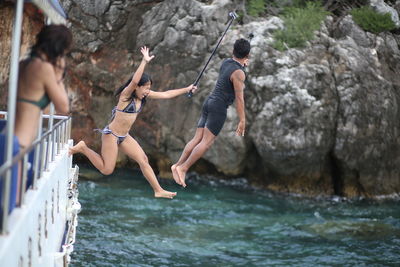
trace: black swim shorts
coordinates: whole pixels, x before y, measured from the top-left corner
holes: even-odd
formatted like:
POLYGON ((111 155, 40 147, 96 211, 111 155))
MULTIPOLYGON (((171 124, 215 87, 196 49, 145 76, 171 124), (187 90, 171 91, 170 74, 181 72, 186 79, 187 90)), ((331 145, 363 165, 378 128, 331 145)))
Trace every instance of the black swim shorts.
POLYGON ((227 115, 227 106, 225 102, 220 100, 208 97, 205 101, 202 108, 202 113, 197 126, 198 128, 202 128, 206 127, 216 136, 218 135, 222 128, 225 122, 227 115))

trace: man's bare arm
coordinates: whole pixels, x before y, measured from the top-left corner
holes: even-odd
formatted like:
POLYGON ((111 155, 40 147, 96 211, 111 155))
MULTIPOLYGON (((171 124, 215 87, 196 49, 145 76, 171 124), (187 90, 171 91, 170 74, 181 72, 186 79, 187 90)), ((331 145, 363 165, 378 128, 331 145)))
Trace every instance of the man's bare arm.
POLYGON ((244 94, 244 90, 245 86, 244 83, 245 79, 245 75, 243 71, 241 70, 237 70, 231 74, 231 80, 233 83, 235 95, 236 108, 239 119, 239 123, 236 131, 237 135, 242 136, 244 136, 245 130, 245 113, 244 94))

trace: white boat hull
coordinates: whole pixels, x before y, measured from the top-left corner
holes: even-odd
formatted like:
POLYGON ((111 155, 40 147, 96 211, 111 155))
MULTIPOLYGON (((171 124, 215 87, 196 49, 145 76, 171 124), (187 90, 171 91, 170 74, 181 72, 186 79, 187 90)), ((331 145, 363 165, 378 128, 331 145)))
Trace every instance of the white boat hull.
POLYGON ((0 235, 0 266, 14 267, 23 266, 39 266, 44 267, 63 266, 68 265, 69 259, 69 255, 73 250, 73 245, 75 238, 75 230, 77 223, 77 214, 80 209, 80 205, 77 199, 78 194, 76 185, 79 170, 78 167, 72 168, 72 157, 68 155, 68 147, 72 144, 72 140, 68 140, 70 141, 61 149, 60 154, 56 156, 54 161, 49 164, 48 169, 37 182, 36 188, 28 190, 25 196, 25 200, 21 207, 14 209, 10 215, 8 222, 8 226, 9 232, 5 235, 0 235))

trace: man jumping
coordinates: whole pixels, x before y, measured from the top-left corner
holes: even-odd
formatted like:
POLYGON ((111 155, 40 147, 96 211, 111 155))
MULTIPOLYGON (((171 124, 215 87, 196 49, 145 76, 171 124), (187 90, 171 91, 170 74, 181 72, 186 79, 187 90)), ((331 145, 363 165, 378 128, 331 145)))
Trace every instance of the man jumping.
POLYGON ((185 181, 186 173, 193 164, 204 155, 204 154, 211 146, 224 125, 227 114, 227 109, 235 99, 237 113, 239 118, 239 122, 235 133, 240 136, 244 136, 245 130, 245 124, 244 87, 245 76, 244 67, 247 66, 250 50, 250 43, 244 39, 238 39, 235 43, 233 49, 233 58, 225 59, 220 67, 219 76, 214 90, 206 99, 203 104, 201 116, 198 123, 196 133, 192 140, 187 143, 178 161, 171 168, 173 175, 175 181, 184 187, 186 187, 185 181))

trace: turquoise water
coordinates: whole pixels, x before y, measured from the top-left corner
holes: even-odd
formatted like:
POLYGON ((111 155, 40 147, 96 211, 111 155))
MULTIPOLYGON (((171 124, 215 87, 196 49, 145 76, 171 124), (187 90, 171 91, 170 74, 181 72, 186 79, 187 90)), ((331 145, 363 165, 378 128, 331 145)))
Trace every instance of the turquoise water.
POLYGON ((174 200, 154 199, 150 187, 140 174, 132 170, 120 169, 111 176, 105 177, 98 181, 79 181, 79 198, 82 205, 79 221, 76 243, 71 266, 254 266, 400 266, 400 202, 395 200, 375 202, 367 201, 342 201, 338 199, 309 199, 291 196, 278 195, 250 188, 244 179, 220 181, 205 177, 200 178, 193 175, 189 177, 187 189, 183 189, 168 181, 161 181, 164 188, 177 191, 178 195, 174 200))

